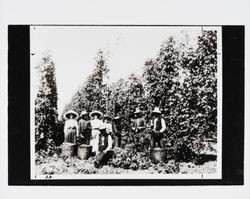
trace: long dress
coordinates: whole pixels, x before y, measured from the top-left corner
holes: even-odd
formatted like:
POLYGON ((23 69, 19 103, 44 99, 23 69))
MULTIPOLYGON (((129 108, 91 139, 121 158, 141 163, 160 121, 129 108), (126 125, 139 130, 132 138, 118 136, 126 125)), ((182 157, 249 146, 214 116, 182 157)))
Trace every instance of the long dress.
POLYGON ((103 122, 99 119, 94 119, 90 121, 91 127, 92 128, 91 132, 91 136, 90 145, 92 145, 92 150, 93 152, 97 152, 98 150, 98 141, 97 139, 100 132, 99 130, 100 128, 103 124, 103 122))
POLYGON ((78 125, 76 120, 72 119, 67 119, 69 120, 66 120, 64 128, 64 133, 65 137, 64 141, 67 142, 71 143, 76 144, 76 137, 78 134, 78 125))

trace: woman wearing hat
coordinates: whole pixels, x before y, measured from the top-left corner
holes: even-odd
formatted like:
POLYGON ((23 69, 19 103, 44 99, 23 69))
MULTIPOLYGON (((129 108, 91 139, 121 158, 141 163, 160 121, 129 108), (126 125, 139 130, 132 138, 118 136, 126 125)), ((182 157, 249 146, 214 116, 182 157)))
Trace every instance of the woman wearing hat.
POLYGON ((152 118, 153 116, 151 123, 153 131, 153 133, 151 139, 151 149, 153 149, 156 145, 157 143, 157 146, 162 148, 164 147, 163 140, 163 133, 165 132, 166 128, 165 120, 161 117, 161 112, 158 107, 155 107, 155 108, 152 113, 152 118))
POLYGON ((78 115, 75 111, 71 110, 64 114, 64 118, 66 119, 64 129, 64 134, 65 136, 64 141, 69 143, 73 143, 76 144, 76 138, 78 135, 78 126, 77 121, 78 115))
POLYGON ((79 126, 79 132, 80 138, 81 138, 83 143, 88 145, 90 144, 91 132, 91 127, 89 119, 89 115, 86 111, 82 111, 80 115, 79 126))
POLYGON ((95 152, 98 150, 98 146, 97 137, 98 136, 100 132, 100 128, 103 124, 102 120, 100 119, 104 116, 103 115, 100 111, 96 111, 96 110, 90 113, 91 120, 90 122, 92 131, 91 129, 91 136, 90 145, 92 145, 92 151, 95 152))

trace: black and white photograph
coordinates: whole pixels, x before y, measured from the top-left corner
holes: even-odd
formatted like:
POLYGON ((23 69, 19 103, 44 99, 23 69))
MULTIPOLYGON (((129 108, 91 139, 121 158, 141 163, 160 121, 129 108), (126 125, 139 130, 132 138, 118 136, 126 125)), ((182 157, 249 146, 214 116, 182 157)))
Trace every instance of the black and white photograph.
POLYGON ((30 30, 30 175, 32 180, 49 179, 222 179, 222 35, 221 26, 172 26, 168 25, 150 26, 137 25, 94 26, 60 26, 32 25, 30 30))
POLYGON ((250 199, 250 152, 249 93, 249 29, 250 25, 249 16, 250 0, 226 1, 168 0, 120 1, 113 0, 103 1, 94 0, 90 1, 81 0, 63 1, 0 0, 0 177, 0 199, 30 198, 43 199, 58 198, 62 199, 77 198, 127 199, 137 198, 150 199, 154 198, 195 199, 237 198, 250 199))

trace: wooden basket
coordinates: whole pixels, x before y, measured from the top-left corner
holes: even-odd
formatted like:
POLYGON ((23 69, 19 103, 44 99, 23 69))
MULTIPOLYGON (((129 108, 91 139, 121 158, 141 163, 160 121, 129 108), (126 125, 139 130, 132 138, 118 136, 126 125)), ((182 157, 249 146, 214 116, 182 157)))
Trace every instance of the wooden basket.
POLYGON ((155 148, 151 151, 151 156, 153 160, 155 163, 162 162, 166 161, 167 157, 167 153, 166 149, 157 147, 155 148))
POLYGON ((63 143, 61 146, 61 155, 59 156, 64 157, 73 157, 75 154, 75 149, 76 145, 71 143, 63 143))
POLYGON ((82 160, 87 159, 90 157, 92 150, 92 146, 90 145, 83 144, 79 146, 77 151, 78 157, 78 158, 82 160))

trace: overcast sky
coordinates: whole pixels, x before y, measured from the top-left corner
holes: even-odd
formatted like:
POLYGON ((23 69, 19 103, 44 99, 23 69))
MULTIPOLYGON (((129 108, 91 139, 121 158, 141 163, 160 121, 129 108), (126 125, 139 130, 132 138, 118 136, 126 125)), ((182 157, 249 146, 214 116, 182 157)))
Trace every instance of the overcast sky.
MULTIPOLYGON (((36 54, 31 57, 31 69, 33 70, 41 58, 43 52, 50 51, 56 67, 56 77, 58 92, 58 110, 60 115, 66 103, 70 101, 72 96, 81 83, 85 81, 87 76, 90 75, 93 70, 95 63, 94 59, 99 48, 107 52, 110 82, 115 81, 120 78, 126 78, 131 73, 141 74, 146 59, 156 57, 160 47, 161 43, 171 35, 175 36, 179 40, 185 39, 187 33, 190 37, 190 43, 193 43, 198 34, 201 34, 201 27, 126 27, 82 26, 33 26, 30 30, 31 53, 36 54)), ((32 84, 34 89, 38 82, 34 75, 32 84)))

